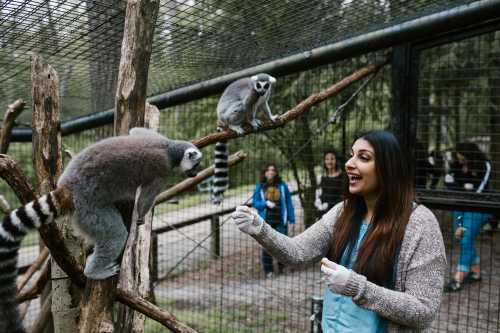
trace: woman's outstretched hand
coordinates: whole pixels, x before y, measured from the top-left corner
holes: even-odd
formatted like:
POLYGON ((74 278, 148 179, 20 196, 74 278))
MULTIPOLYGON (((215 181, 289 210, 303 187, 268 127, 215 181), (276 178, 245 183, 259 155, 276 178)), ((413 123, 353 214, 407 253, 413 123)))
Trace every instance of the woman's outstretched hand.
POLYGON ((251 235, 255 235, 259 234, 262 228, 264 221, 255 211, 247 206, 238 206, 235 211, 231 215, 235 223, 241 231, 251 235))
POLYGON ((323 274, 331 291, 337 294, 344 294, 345 288, 347 284, 352 273, 352 271, 341 265, 339 265, 331 261, 324 257, 321 261, 321 271, 323 274))

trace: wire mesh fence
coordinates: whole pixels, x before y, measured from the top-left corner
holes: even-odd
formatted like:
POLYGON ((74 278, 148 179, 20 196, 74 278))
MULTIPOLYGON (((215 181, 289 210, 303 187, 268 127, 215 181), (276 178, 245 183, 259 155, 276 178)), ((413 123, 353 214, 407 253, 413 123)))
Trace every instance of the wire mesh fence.
MULTIPOLYGON (((148 95, 154 95, 196 82, 226 74, 281 57, 397 24, 426 15, 475 2, 471 0, 374 1, 263 1, 257 5, 236 0, 214 1, 161 0, 155 33, 148 85, 148 95)), ((62 85, 61 93, 65 102, 62 106, 62 118, 67 119, 90 112, 103 111, 112 108, 118 70, 125 12, 124 2, 120 0, 1 0, 0 7, 0 79, 3 84, 0 90, 0 105, 7 105, 17 98, 24 98, 30 105, 30 53, 41 53, 58 71, 62 85)), ((29 114, 21 116, 24 121, 29 120, 29 114)))
MULTIPOLYGON (((349 154, 354 133, 361 130, 388 128, 391 124, 392 80, 391 66, 385 66, 346 108, 339 119, 318 132, 329 119, 336 108, 347 100, 362 83, 357 83, 339 95, 320 104, 286 127, 229 141, 230 153, 242 149, 250 156, 229 172, 230 186, 222 207, 210 204, 209 181, 174 199, 155 207, 155 256, 154 265, 156 302, 201 332, 305 332, 311 330, 311 303, 313 297, 321 297, 325 287, 317 265, 281 268, 275 261, 273 275, 267 274, 263 267, 261 249, 255 241, 238 230, 227 215, 235 206, 250 201, 262 168, 268 162, 274 163, 293 194, 296 223, 287 226, 290 237, 299 233, 318 218, 315 189, 324 174, 324 151, 335 149, 337 164, 342 165, 349 154), (186 220, 194 223, 184 227, 177 226, 186 220)), ((430 190, 430 195, 451 198, 466 196, 468 201, 495 202, 497 198, 498 176, 498 117, 500 77, 500 36, 498 31, 421 51, 419 56, 418 84, 417 141, 415 159, 417 188, 430 190), (469 145, 458 150, 461 142, 475 143, 479 151, 469 145), (483 196, 476 192, 482 186, 483 196)), ((481 280, 464 282, 461 290, 444 294, 441 309, 432 326, 434 332, 494 332, 500 330, 499 287, 500 262, 499 233, 495 224, 499 217, 490 211, 471 213, 462 209, 456 204, 452 210, 434 210, 440 222, 446 245, 450 280, 465 258, 480 268, 481 280), (465 228, 463 237, 457 237, 456 230, 465 228)), ((270 103, 273 114, 282 114, 312 93, 321 90, 367 63, 382 60, 385 55, 381 52, 278 78, 270 103)), ((172 138, 193 139, 215 130, 217 95, 168 108, 161 114, 160 133, 172 138)), ((96 140, 113 135, 110 125, 64 137, 64 147, 76 152, 96 140)), ((30 144, 13 143, 9 152, 32 178, 30 144)), ((19 264, 26 265, 38 252, 38 238, 35 234, 24 241, 19 264)), ((212 147, 203 149, 205 167, 213 163, 212 147)), ((164 332, 164 328, 148 319, 147 332, 164 332)), ((36 301, 25 320, 28 326, 37 315, 37 305, 36 301)), ((14 206, 16 201, 3 183, 0 190, 14 206)), ((180 179, 172 176, 169 185, 177 183, 180 179)))

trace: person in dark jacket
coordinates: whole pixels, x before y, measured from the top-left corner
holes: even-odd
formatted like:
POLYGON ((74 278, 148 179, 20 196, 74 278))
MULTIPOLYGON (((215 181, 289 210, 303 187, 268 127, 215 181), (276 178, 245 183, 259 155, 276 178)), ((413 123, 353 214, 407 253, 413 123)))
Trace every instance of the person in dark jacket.
POLYGON ((319 185, 316 191, 315 207, 318 209, 319 217, 323 216, 327 212, 336 204, 342 200, 342 194, 345 183, 345 175, 342 171, 342 165, 340 156, 334 149, 329 149, 324 152, 323 157, 323 167, 324 173, 321 177, 319 185))
MULTIPOLYGON (((460 246, 459 261, 456 272, 451 280, 445 287, 445 291, 450 292, 457 291, 463 288, 463 283, 469 283, 476 282, 481 280, 480 259, 474 244, 475 240, 479 234, 483 225, 493 218, 491 214, 479 212, 459 211, 452 212, 455 236, 460 242, 460 246)), ((468 142, 462 142, 457 144, 455 155, 455 161, 450 167, 450 171, 445 177, 445 184, 449 189, 454 190, 481 193, 487 188, 491 175, 491 164, 484 153, 480 150, 476 143, 468 142)))
MULTIPOLYGON (((268 163, 261 171, 260 178, 254 191, 252 205, 257 210, 259 215, 275 230, 283 234, 288 235, 288 224, 295 224, 295 217, 294 208, 292 202, 291 194, 287 185, 281 180, 277 166, 272 163, 268 163)), ((267 251, 262 250, 261 258, 264 271, 267 277, 271 277, 274 271, 273 266, 273 260, 267 251)), ((283 265, 278 263, 279 272, 283 270, 283 265)))

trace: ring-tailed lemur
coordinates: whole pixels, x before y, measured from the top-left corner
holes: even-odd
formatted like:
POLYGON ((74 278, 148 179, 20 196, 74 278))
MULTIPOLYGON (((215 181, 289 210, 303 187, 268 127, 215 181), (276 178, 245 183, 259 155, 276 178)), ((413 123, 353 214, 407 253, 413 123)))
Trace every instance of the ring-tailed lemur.
POLYGON ((170 140, 150 130, 142 128, 135 128, 130 131, 130 135, 108 138, 91 145, 83 150, 72 159, 60 178, 55 190, 11 212, 0 225, 0 332, 22 332, 23 328, 17 310, 16 294, 17 258, 21 241, 28 231, 54 221, 59 216, 74 213, 73 223, 75 227, 94 247, 94 251, 87 261, 84 272, 87 277, 94 279, 104 279, 117 273, 119 268, 118 260, 125 244, 128 233, 119 211, 115 206, 115 202, 134 201, 137 188, 141 186, 141 193, 137 205, 139 218, 143 217, 154 204, 155 198, 166 185, 166 177, 171 173, 173 168, 178 167, 188 176, 194 176, 203 154, 190 142, 170 140))
MULTIPOLYGON (((274 122, 278 116, 272 115, 268 102, 271 94, 272 85, 276 82, 275 78, 265 73, 261 73, 250 77, 240 79, 230 84, 224 91, 218 102, 217 108, 218 122, 219 130, 223 128, 228 128, 240 135, 244 134, 243 125, 249 125, 255 130, 261 126, 261 122, 255 117, 258 111, 263 110, 270 121, 274 122)), ((223 199, 223 194, 228 186, 228 155, 226 141, 220 141, 215 144, 215 151, 214 178, 212 190, 212 202, 219 205, 223 199)))

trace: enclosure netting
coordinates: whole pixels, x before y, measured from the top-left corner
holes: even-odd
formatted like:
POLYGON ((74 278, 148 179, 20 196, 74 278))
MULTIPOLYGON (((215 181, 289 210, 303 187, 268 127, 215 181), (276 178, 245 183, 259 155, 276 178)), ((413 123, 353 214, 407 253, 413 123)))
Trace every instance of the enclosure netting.
MULTIPOLYGON (((162 0, 156 24, 149 78, 148 94, 153 95, 195 82, 233 72, 254 65, 393 25, 474 1, 466 0, 377 1, 373 0, 353 1, 313 1, 291 0, 286 1, 194 0, 170 1, 162 0)), ((124 2, 119 0, 78 1, 74 0, 0 0, 0 105, 6 106, 18 97, 30 102, 30 53, 41 53, 58 71, 61 83, 62 117, 68 119, 75 116, 108 109, 113 106, 125 12, 124 2)))

